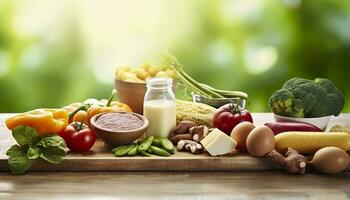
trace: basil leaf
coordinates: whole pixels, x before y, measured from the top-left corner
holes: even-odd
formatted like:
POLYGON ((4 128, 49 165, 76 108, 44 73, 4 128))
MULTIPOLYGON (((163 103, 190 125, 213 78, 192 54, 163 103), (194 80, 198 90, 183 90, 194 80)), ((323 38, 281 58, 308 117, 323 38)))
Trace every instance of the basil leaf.
POLYGON ((7 150, 6 155, 9 156, 17 156, 21 155, 21 146, 20 146, 16 144, 12 146, 7 150))
POLYGON ((34 128, 27 126, 17 126, 12 130, 12 134, 17 143, 22 146, 27 145, 32 145, 36 144, 39 138, 37 132, 34 128))
POLYGON ((61 162, 63 158, 66 154, 66 151, 63 149, 59 147, 53 147, 49 148, 45 148, 41 150, 41 152, 40 157, 48 162, 53 164, 57 164, 61 162))
POLYGON ((40 148, 35 146, 36 147, 30 147, 28 150, 26 155, 28 159, 33 160, 39 158, 40 154, 40 148))
POLYGON ((43 148, 60 147, 65 149, 66 148, 66 144, 63 138, 59 136, 55 135, 57 136, 51 136, 43 138, 39 141, 37 145, 43 147, 43 148))
POLYGON ((15 174, 22 174, 30 168, 32 163, 32 160, 28 159, 26 156, 26 148, 22 147, 21 147, 18 145, 13 145, 7 152, 6 154, 9 156, 8 161, 9 167, 12 173, 15 174))

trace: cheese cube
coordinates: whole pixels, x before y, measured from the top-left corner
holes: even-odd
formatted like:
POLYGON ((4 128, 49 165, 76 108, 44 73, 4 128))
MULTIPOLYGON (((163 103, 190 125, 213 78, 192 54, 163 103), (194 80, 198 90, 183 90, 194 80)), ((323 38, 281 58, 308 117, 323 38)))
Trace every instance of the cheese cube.
POLYGON ((233 139, 218 129, 214 129, 209 135, 202 140, 200 142, 207 151, 211 156, 215 156, 228 154, 234 150, 237 144, 233 139))
POLYGON ((218 129, 214 129, 213 131, 209 133, 206 137, 201 140, 200 142, 203 146, 207 146, 214 138, 218 137, 220 130, 218 129))

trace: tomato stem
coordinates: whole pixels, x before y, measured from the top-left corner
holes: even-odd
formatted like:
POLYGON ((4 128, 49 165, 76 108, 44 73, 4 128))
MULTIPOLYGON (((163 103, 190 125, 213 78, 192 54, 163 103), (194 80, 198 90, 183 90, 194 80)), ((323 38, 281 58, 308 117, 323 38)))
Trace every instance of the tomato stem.
POLYGON ((85 115, 82 119, 81 123, 78 125, 77 129, 78 131, 83 130, 84 120, 85 122, 85 115))
POLYGON ((230 103, 229 106, 230 112, 233 114, 240 113, 241 112, 240 105, 239 107, 240 100, 238 100, 237 103, 230 103))

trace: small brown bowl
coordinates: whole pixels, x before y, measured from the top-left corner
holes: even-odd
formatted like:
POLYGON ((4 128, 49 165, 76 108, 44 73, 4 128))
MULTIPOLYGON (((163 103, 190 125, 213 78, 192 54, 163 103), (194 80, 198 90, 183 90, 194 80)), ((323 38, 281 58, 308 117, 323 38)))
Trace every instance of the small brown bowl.
MULTIPOLYGON (((105 144, 111 147, 114 147, 122 145, 126 145, 130 144, 142 136, 146 131, 148 127, 149 123, 148 119, 143 116, 136 113, 130 113, 138 117, 143 121, 143 125, 139 128, 131 130, 123 131, 116 131, 116 132, 108 130, 103 129, 97 126, 96 122, 99 117, 106 113, 100 113, 100 114, 93 116, 90 121, 91 127, 93 131, 100 139, 104 141, 105 144)), ((126 113, 124 112, 118 112, 121 113, 126 113)))

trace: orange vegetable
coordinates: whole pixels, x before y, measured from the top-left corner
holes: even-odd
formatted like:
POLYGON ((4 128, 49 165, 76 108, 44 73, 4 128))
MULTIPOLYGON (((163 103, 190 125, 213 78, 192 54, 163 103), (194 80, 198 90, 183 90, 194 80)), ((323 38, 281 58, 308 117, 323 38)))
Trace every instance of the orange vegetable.
POLYGON ((6 120, 6 126, 11 130, 16 127, 21 125, 28 126, 29 126, 36 129, 39 135, 51 134, 60 132, 61 130, 67 126, 68 122, 68 113, 66 110, 62 109, 37 109, 31 111, 16 115, 16 116, 11 117, 6 120))
POLYGON ((82 103, 74 103, 68 106, 62 108, 66 110, 71 113, 69 115, 69 120, 70 122, 75 121, 80 122, 84 121, 84 123, 89 124, 90 124, 90 119, 94 116, 100 113, 107 112, 132 112, 132 110, 127 104, 121 103, 117 101, 112 101, 113 98, 116 92, 114 89, 109 100, 103 99, 102 100, 90 99, 87 100, 82 103))

